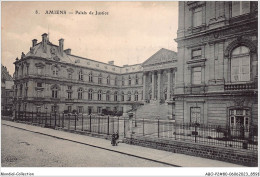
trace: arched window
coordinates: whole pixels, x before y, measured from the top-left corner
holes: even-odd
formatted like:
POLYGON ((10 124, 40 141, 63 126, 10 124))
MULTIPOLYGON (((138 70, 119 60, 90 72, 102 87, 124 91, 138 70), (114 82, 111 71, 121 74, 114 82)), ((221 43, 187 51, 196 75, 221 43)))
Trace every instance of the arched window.
POLYGON ((110 75, 108 75, 107 78, 107 83, 109 86, 110 82, 110 75))
POLYGON ((124 101, 124 92, 122 92, 121 95, 121 101, 124 101))
POLYGON ((127 95, 128 97, 128 101, 131 101, 131 92, 129 91, 127 95))
POLYGON ((138 101, 138 91, 136 91, 135 94, 135 101, 138 101))
POLYGON ((128 85, 131 85, 131 77, 129 75, 128 81, 128 85))
POLYGON ((91 71, 89 74, 89 82, 93 82, 93 75, 91 71))
POLYGON ((116 90, 114 93, 114 101, 118 101, 118 92, 116 90))
POLYGON ((79 80, 82 81, 83 81, 83 73, 81 69, 79 72, 79 80))
POLYGON ((58 98, 58 86, 54 86, 53 88, 52 86, 52 98, 58 98))
POLYGON ((250 59, 249 50, 247 47, 243 46, 239 46, 232 51, 231 58, 231 82, 237 82, 246 81, 250 81, 250 59))
POLYGON ((78 99, 83 99, 83 90, 84 89, 80 88, 78 90, 78 99))
POLYGON ((93 90, 91 89, 89 89, 88 94, 88 99, 91 100, 92 100, 93 96, 93 90))
POLYGON ((98 77, 98 84, 102 84, 102 74, 100 73, 98 77))
POLYGON ((108 90, 106 93, 106 101, 110 101, 110 92, 108 90))
POLYGON ((102 100, 102 91, 100 89, 98 92, 98 99, 99 101, 102 100))

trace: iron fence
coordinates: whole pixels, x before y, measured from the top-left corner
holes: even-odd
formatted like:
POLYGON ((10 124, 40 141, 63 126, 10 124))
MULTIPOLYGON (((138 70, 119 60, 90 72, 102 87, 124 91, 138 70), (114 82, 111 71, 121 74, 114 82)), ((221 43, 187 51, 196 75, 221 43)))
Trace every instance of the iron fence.
POLYGON ((137 119, 133 124, 133 134, 132 136, 136 138, 141 137, 145 137, 151 140, 156 139, 160 139, 189 142, 204 144, 214 145, 227 147, 231 147, 239 149, 245 149, 250 150, 257 151, 258 147, 258 130, 257 126, 250 126, 246 127, 242 125, 235 127, 229 126, 209 125, 205 125, 196 123, 178 124, 173 121, 156 120, 152 120, 142 119, 144 120, 137 119))
POLYGON ((107 135, 111 135, 112 133, 117 132, 119 133, 120 137, 124 137, 126 134, 124 127, 125 123, 125 119, 119 118, 121 117, 111 116, 86 115, 84 114, 73 114, 55 113, 33 112, 25 112, 21 111, 16 113, 18 114, 15 116, 15 120, 20 121, 41 125, 45 127, 54 128, 59 128, 73 131, 92 132, 99 134, 107 135))

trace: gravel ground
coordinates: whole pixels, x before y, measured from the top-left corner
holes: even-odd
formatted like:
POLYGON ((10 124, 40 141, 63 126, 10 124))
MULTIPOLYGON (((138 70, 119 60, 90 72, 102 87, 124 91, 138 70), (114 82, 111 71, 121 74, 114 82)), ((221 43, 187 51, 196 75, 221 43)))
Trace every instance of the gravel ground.
POLYGON ((1 162, 2 167, 167 167, 166 165, 142 159, 129 156, 92 147, 63 140, 58 139, 10 127, 2 125, 1 134, 2 138, 1 157, 1 162))

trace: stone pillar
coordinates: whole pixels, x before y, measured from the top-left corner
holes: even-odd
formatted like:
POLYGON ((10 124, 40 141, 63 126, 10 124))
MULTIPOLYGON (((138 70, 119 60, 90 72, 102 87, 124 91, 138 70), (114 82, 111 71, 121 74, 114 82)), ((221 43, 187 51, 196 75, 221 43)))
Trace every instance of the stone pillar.
POLYGON ((167 71, 168 73, 167 72, 168 76, 167 91, 167 100, 170 100, 170 93, 171 87, 170 89, 171 83, 171 70, 170 69, 167 71))
POLYGON ((146 74, 144 71, 143 78, 143 100, 147 99, 146 98, 146 74))
POLYGON ((154 100, 155 96, 154 98, 155 94, 155 74, 153 70, 152 75, 152 85, 151 83, 152 89, 152 100, 154 100))
POLYGON ((158 89, 157 100, 160 100, 161 98, 161 86, 160 88, 161 84, 161 72, 159 69, 158 74, 158 89))

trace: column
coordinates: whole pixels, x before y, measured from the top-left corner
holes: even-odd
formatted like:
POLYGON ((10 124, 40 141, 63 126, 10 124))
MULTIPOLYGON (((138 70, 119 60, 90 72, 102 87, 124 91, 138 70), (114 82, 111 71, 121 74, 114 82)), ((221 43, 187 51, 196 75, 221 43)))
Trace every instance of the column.
POLYGON ((144 71, 143 76, 143 100, 147 99, 146 98, 146 92, 145 94, 146 90, 146 74, 144 71))
POLYGON ((152 85, 151 83, 152 89, 152 101, 154 99, 155 93, 154 95, 155 91, 155 74, 153 70, 152 75, 152 85))
POLYGON ((157 100, 160 100, 161 98, 161 70, 159 70, 158 73, 157 77, 158 75, 158 89, 157 100))
POLYGON ((171 83, 171 70, 170 69, 167 71, 168 73, 167 72, 168 76, 167 91, 167 100, 170 100, 170 93, 171 87, 170 89, 171 83))

